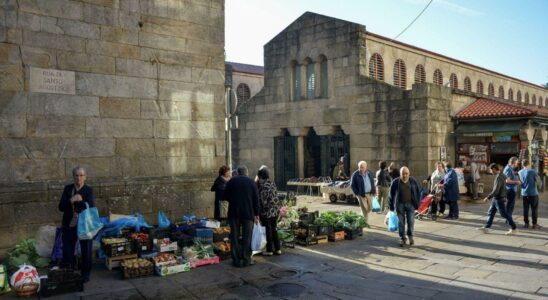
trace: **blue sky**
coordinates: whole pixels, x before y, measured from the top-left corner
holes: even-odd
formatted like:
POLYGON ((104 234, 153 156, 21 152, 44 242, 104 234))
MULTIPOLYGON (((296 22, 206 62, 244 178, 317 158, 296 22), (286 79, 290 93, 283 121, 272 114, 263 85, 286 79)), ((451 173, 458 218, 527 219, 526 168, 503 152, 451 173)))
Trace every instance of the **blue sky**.
MULTIPOLYGON (((398 40, 404 42, 537 84, 548 83, 548 0, 435 0, 425 12, 398 40)), ((430 0, 339 0, 226 0, 225 32, 226 58, 230 61, 252 64, 263 65, 263 45, 306 11, 314 12, 366 25, 366 30, 392 38, 402 31, 425 6, 430 0)))

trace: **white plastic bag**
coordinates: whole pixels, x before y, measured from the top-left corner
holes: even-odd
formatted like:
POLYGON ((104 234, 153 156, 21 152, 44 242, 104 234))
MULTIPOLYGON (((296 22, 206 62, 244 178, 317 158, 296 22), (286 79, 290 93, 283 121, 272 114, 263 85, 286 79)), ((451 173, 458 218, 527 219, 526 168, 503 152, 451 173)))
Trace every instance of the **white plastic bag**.
POLYGON ((264 226, 260 226, 260 224, 255 224, 252 233, 252 239, 251 243, 252 253, 253 254, 261 253, 266 246, 267 241, 266 240, 266 231, 264 226))
POLYGON ((46 226, 41 226, 36 234, 35 247, 37 254, 42 257, 50 257, 55 240, 56 228, 57 227, 48 225, 46 226))
POLYGON ((31 283, 35 283, 40 284, 40 281, 38 273, 35 267, 34 267, 30 265, 23 264, 25 265, 21 265, 19 269, 11 276, 10 283, 14 288, 16 288, 24 284, 31 283))

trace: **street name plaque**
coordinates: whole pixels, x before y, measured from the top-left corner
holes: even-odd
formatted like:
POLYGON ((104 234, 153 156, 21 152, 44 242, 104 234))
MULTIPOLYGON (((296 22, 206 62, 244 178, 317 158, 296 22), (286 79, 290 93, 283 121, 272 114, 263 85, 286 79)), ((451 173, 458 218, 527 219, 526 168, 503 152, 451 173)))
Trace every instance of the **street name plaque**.
POLYGON ((71 71, 65 71, 53 69, 45 69, 30 67, 30 91, 38 93, 70 94, 73 95, 75 94, 75 72, 71 71))

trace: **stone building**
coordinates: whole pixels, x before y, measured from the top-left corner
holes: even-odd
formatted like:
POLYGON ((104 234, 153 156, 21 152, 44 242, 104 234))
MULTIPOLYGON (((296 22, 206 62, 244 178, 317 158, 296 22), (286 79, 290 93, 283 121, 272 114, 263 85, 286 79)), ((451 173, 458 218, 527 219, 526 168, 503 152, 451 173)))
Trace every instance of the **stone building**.
POLYGON ((264 86, 264 68, 260 66, 230 62, 226 62, 226 69, 227 79, 231 78, 229 86, 236 94, 238 98, 238 103, 243 104, 256 95, 264 86))
POLYGON ((224 124, 224 0, 194 0, 174 1, 152 0, 7 0, 0 3, 0 217, 0 254, 21 239, 33 235, 41 224, 59 224, 62 215, 56 210, 63 185, 71 181, 71 170, 76 164, 88 169, 88 181, 94 189, 101 214, 142 212, 150 223, 155 223, 158 210, 166 211, 174 220, 186 213, 212 216, 213 198, 209 189, 218 168, 225 161, 224 124))
MULTIPOLYGON (((408 165, 415 176, 424 176, 430 172, 435 161, 442 159, 453 161, 457 158, 455 129, 458 124, 452 117, 467 106, 481 98, 538 108, 545 105, 548 91, 539 86, 409 45, 391 40, 366 31, 365 26, 313 13, 306 12, 264 46, 265 87, 255 96, 254 101, 243 106, 239 112, 240 128, 236 131, 233 149, 235 162, 245 164, 254 169, 265 163, 273 170, 277 184, 284 188, 287 179, 317 176, 330 176, 335 163, 343 156, 348 157, 345 168, 349 171, 355 170, 358 160, 367 160, 374 170, 380 160, 394 161, 400 165, 408 165)), ((535 119, 531 126, 538 131, 545 131, 546 124, 535 119)))

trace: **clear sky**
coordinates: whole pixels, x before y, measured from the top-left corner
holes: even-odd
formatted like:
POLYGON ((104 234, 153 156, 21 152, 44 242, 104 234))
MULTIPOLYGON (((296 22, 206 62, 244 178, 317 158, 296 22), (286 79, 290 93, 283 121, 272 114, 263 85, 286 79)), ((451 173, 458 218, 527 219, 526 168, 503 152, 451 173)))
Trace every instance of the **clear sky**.
MULTIPOLYGON (((397 40, 537 84, 544 84, 548 82, 548 0, 434 0, 425 13, 397 40)), ((391 38, 397 36, 419 13, 430 0, 254 0, 226 0, 225 30, 226 60, 236 62, 263 65, 263 45, 305 12, 309 11, 365 25, 367 30, 391 38)))

